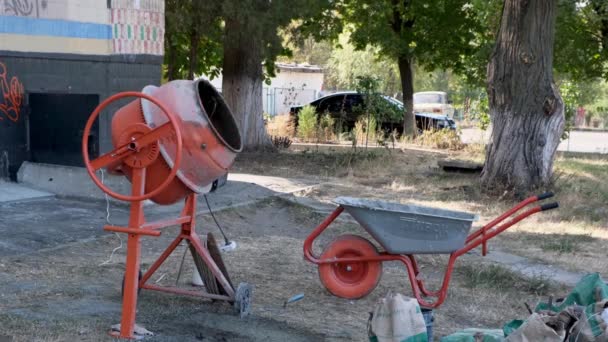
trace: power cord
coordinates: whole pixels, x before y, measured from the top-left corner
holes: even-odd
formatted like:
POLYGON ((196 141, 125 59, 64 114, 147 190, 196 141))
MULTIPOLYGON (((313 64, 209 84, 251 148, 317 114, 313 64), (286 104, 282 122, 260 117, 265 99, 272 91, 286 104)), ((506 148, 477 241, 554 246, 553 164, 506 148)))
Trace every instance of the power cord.
MULTIPOLYGON (((120 241, 120 245, 112 250, 110 257, 105 261, 98 265, 103 266, 108 264, 111 263, 113 257, 115 253, 123 247, 123 241, 120 235, 116 232, 114 232, 114 233, 119 240, 120 241)), ((104 192, 104 194, 106 202, 106 221, 108 225, 112 225, 111 221, 110 220, 110 203, 108 194, 104 192)), ((104 174, 105 176, 103 169, 100 169, 101 175, 101 183, 104 184, 104 174)))
POLYGON ((207 197, 205 193, 204 196, 203 194, 204 198, 209 211, 216 225, 220 231, 225 241, 225 244, 226 246, 231 244, 230 240, 227 237, 222 228, 218 222, 211 208, 207 197))
POLYGON ((224 245, 220 247, 219 246, 220 251, 225 252, 234 251, 237 247, 237 246, 236 242, 229 240, 224 232, 224 231, 219 223, 216 218, 211 208, 207 197, 205 193, 204 195, 205 201, 207 205, 209 211, 216 225, 220 231, 224 239, 224 245))

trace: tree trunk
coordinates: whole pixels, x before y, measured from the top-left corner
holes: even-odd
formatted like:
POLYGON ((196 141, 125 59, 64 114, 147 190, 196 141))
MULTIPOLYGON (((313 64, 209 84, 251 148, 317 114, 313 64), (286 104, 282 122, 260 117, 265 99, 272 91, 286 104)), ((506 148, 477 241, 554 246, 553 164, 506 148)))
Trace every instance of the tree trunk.
POLYGON ((400 74, 403 97, 404 108, 403 135, 414 138, 417 132, 413 110, 413 81, 412 62, 410 58, 401 55, 398 59, 398 65, 400 74))
POLYGON ((169 44, 167 44, 166 52, 167 58, 166 57, 167 69, 167 74, 166 76, 169 82, 176 79, 176 69, 175 65, 176 61, 175 55, 175 51, 174 47, 169 44))
POLYGON ((200 41, 200 37, 198 33, 195 29, 191 29, 190 36, 190 47, 189 66, 188 80, 194 80, 195 73, 198 67, 198 50, 200 41))
POLYGON ((516 195, 522 195, 537 188, 547 186, 551 181, 554 156, 564 129, 564 103, 553 81, 552 68, 553 58, 554 30, 557 6, 557 0, 505 0, 500 29, 488 69, 488 91, 492 131, 491 141, 487 148, 485 165, 481 177, 482 184, 488 189, 514 190, 516 195))
POLYGON ((226 19, 225 27, 223 69, 222 92, 227 104, 231 109, 239 126, 245 150, 273 149, 273 145, 266 131, 263 116, 263 88, 262 47, 257 39, 250 36, 246 26, 235 20, 226 19))

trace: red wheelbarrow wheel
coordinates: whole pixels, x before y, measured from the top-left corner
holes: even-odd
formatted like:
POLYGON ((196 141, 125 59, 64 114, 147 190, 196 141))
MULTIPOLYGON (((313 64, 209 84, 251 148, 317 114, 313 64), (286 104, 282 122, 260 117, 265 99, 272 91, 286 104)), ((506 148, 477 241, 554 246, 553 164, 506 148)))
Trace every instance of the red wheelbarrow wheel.
MULTIPOLYGON (((382 262, 369 262, 351 263, 328 263, 319 265, 319 272, 320 280, 330 293, 341 298, 354 299, 362 298, 370 293, 376 287, 380 280, 382 272, 382 262)), ((331 242, 321 255, 321 259, 378 256, 378 251, 371 242, 360 236, 347 234, 349 235, 341 235, 331 242)))

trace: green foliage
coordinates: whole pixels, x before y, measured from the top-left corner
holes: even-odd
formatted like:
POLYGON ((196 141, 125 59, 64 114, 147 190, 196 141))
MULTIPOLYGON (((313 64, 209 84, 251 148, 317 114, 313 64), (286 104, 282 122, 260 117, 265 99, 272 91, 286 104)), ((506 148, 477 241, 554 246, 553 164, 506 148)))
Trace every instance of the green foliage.
MULTIPOLYGON (((389 59, 398 64, 405 107, 405 127, 408 131, 404 134, 413 134, 414 122, 412 107, 411 65, 415 62, 428 70, 443 69, 451 69, 457 72, 466 71, 464 57, 474 55, 480 48, 479 44, 474 44, 475 32, 482 30, 482 24, 469 0, 396 1, 392 0, 339 0, 331 2, 335 10, 323 12, 312 20, 306 22, 307 27, 313 27, 312 22, 329 28, 326 32, 328 38, 336 39, 345 27, 350 34, 349 42, 358 50, 364 51, 371 45, 377 55, 389 59)), ((475 3, 484 3, 479 0, 475 3)))
POLYGON ((355 86, 356 91, 363 94, 365 101, 363 107, 359 108, 355 108, 355 112, 360 116, 365 116, 369 115, 374 118, 377 122, 399 122, 402 117, 402 110, 395 104, 388 101, 378 90, 380 86, 380 82, 379 78, 374 76, 363 75, 361 76, 357 76, 355 86))
POLYGON ((344 0, 340 9, 340 13, 352 29, 351 40, 357 49, 365 49, 368 43, 379 47, 382 55, 394 57, 416 58, 417 62, 431 69, 440 68, 459 69, 462 65, 461 55, 469 55, 475 52, 475 47, 468 43, 474 39, 473 33, 479 25, 475 13, 465 0, 402 1, 397 2, 390 0, 344 0))
POLYGON ((164 77, 169 80, 176 79, 186 79, 191 76, 205 74, 215 78, 219 73, 223 55, 222 40, 222 25, 220 15, 221 6, 216 2, 189 0, 165 0, 165 33, 164 77))
POLYGON ((259 62, 264 64, 266 76, 270 77, 275 75, 274 63, 277 57, 292 54, 279 34, 281 28, 286 28, 295 20, 304 20, 328 9, 329 4, 323 0, 275 0, 271 1, 247 0, 203 1, 195 0, 166 0, 165 5, 166 30, 165 37, 165 77, 169 79, 187 78, 189 73, 196 75, 204 74, 212 77, 219 76, 223 63, 224 43, 227 36, 227 27, 238 27, 237 33, 247 35, 247 40, 240 43, 256 42, 256 58, 262 58, 259 62))
POLYGON ((335 122, 335 121, 332 116, 328 113, 325 113, 321 118, 321 119, 319 124, 322 129, 328 128, 329 129, 333 129, 335 122))
POLYGON ((401 91, 398 68, 394 60, 378 56, 378 49, 368 45, 364 50, 356 50, 354 46, 349 42, 349 34, 345 33, 339 36, 338 43, 338 47, 333 50, 326 66, 327 74, 324 85, 326 89, 356 89, 358 77, 373 75, 377 77, 379 82, 377 90, 385 94, 395 94, 401 91))
POLYGON ((470 54, 462 55, 460 58, 462 62, 460 68, 456 69, 457 73, 462 76, 462 84, 466 85, 465 88, 478 90, 480 87, 485 89, 488 63, 495 44, 496 34, 499 28, 504 0, 473 0, 468 3, 469 8, 474 14, 476 26, 471 27, 471 34, 473 38, 470 42, 473 48, 470 54))
POLYGON ((440 91, 451 92, 451 83, 453 83, 454 77, 453 73, 449 70, 439 70, 429 71, 425 70, 422 66, 416 64, 414 75, 414 88, 417 92, 426 91, 440 91))
POLYGON ((481 130, 485 131, 489 127, 491 120, 489 113, 489 105, 487 96, 484 94, 477 99, 479 100, 474 101, 471 110, 472 118, 476 120, 478 125, 481 130))
POLYGON ((558 15, 556 25, 555 52, 555 68, 557 72, 567 75, 575 81, 600 77, 608 78, 608 52, 606 48, 608 41, 608 3, 604 0, 591 0, 583 2, 572 0, 559 0, 558 15))
MULTIPOLYGON (((291 50, 286 46, 282 36, 280 35, 281 29, 286 29, 294 21, 300 21, 315 16, 328 9, 330 4, 324 0, 275 0, 271 1, 255 0, 226 0, 221 2, 222 16, 226 23, 226 27, 231 27, 238 31, 238 35, 243 41, 243 46, 255 41, 254 47, 262 49, 261 55, 267 77, 275 77, 275 67, 274 63, 277 57, 283 55, 291 55, 291 50)), ((230 38, 227 32, 226 38, 230 38)))
POLYGON ((306 105, 302 108, 298 115, 298 124, 297 133, 298 137, 305 141, 310 141, 314 140, 316 134, 317 122, 317 115, 314 107, 306 105))
POLYGON ((325 113, 320 119, 318 127, 318 136, 320 141, 326 142, 333 141, 335 138, 334 130, 335 122, 334 118, 328 113, 325 113))
POLYGON ((282 62, 288 62, 301 64, 306 63, 313 65, 317 65, 326 66, 332 56, 334 50, 331 42, 327 40, 316 41, 313 37, 303 37, 293 28, 298 26, 293 24, 286 29, 282 30, 281 34, 283 38, 284 44, 291 52, 289 55, 284 55, 278 56, 277 61, 282 62))
MULTIPOLYGON (((560 92, 565 106, 566 126, 562 139, 567 139, 570 131, 573 125, 575 115, 578 107, 585 107, 597 103, 608 100, 608 95, 607 90, 599 80, 584 80, 576 82, 571 79, 567 79, 560 82, 560 92)), ((588 109, 588 115, 590 115, 594 112, 600 112, 602 107, 595 105, 588 109)))

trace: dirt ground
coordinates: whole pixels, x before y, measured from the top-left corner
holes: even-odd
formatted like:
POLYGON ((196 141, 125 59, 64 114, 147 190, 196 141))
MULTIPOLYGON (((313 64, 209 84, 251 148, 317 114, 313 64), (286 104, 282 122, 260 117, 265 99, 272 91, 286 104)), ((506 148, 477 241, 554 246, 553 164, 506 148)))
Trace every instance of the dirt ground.
MULTIPOLYGON (((255 205, 222 211, 217 216, 229 235, 237 240, 238 248, 224 256, 234 282, 246 281, 255 285, 252 316, 244 320, 237 319, 229 305, 196 299, 142 291, 139 302, 138 321, 158 336, 146 340, 156 341, 365 341, 367 318, 376 301, 390 290, 410 293, 405 272, 400 265, 386 264, 381 283, 371 295, 361 300, 351 301, 333 297, 324 290, 319 281, 316 267, 302 260, 302 241, 315 225, 323 219, 323 215, 281 199, 265 200, 255 205), (304 299, 283 308, 283 301, 297 293, 304 293, 304 299)), ((14 336, 16 341, 103 341, 110 339, 104 334, 108 327, 120 320, 120 282, 124 268, 125 249, 119 250, 108 265, 101 265, 117 245, 117 239, 112 235, 91 241, 24 256, 3 258, 0 270, 4 278, 0 311, 0 335, 14 336)), ((448 301, 436 314, 436 331, 439 336, 464 326, 497 326, 504 318, 496 313, 495 306, 500 306, 503 314, 518 317, 523 315, 523 300, 535 302, 537 295, 509 291, 499 294, 488 288, 470 288, 460 285, 465 280, 457 273, 448 301), (489 313, 483 310, 488 305, 489 313)), ((151 280, 162 285, 174 285, 178 267, 185 249, 182 245, 151 280)), ((142 265, 144 269, 150 266, 162 247, 167 245, 177 230, 171 228, 159 239, 144 239, 142 265)), ((321 240, 317 250, 337 235, 346 232, 365 233, 352 222, 338 222, 321 240)), ((427 260, 422 267, 436 283, 440 272, 434 270, 445 262, 444 258, 434 257, 427 260)), ((187 287, 191 277, 193 264, 188 257, 180 284, 187 287)), ((208 222, 200 231, 210 230, 219 235, 208 222)), ((460 264, 470 265, 470 257, 460 264)))
MULTIPOLYGON (((316 267, 303 260, 302 245, 305 238, 327 214, 280 198, 272 198, 246 206, 224 210, 215 216, 238 245, 236 250, 223 255, 234 284, 244 281, 254 285, 252 316, 241 321, 228 304, 143 290, 139 298, 137 321, 157 335, 147 341, 366 341, 366 321, 376 302, 390 290, 411 294, 405 272, 401 264, 385 263, 382 280, 372 294, 360 300, 353 301, 332 297, 320 284, 316 267), (300 292, 305 298, 284 308, 283 301, 300 292)), ((15 341, 109 341, 105 331, 120 320, 120 284, 124 268, 125 248, 119 249, 109 263, 103 264, 120 243, 114 234, 102 233, 97 237, 31 253, 0 256, 0 336, 12 336, 15 341)), ((436 160, 448 157, 446 153, 415 150, 348 153, 325 153, 297 150, 270 155, 247 154, 239 156, 234 171, 294 178, 312 179, 325 184, 312 190, 300 192, 296 195, 325 204, 338 196, 373 197, 478 213, 481 217, 480 223, 486 222, 513 204, 514 200, 486 195, 476 187, 476 174, 447 174, 437 168, 436 160)), ((535 216, 492 242, 490 246, 576 270, 599 271, 606 276, 606 224, 606 215, 593 212, 607 203, 600 197, 587 200, 587 207, 581 208, 576 204, 588 195, 604 196, 605 185, 595 185, 606 166, 606 160, 564 159, 558 162, 558 170, 568 176, 556 182, 556 196, 568 209, 535 216)), ((469 327, 499 328, 509 320, 528 316, 523 302, 533 305, 550 294, 563 295, 567 289, 543 278, 523 278, 498 266, 486 263, 475 252, 459 259, 446 303, 436 310, 434 327, 436 338, 469 327)), ((177 233, 177 229, 170 228, 160 238, 143 238, 142 267, 146 270, 177 233)), ((181 246, 150 281, 163 285, 174 285, 185 246, 181 246)), ((438 286, 447 258, 443 256, 425 256, 422 263, 422 272, 433 288, 438 286)), ((314 248, 319 251, 336 236, 348 232, 366 236, 365 232, 350 220, 335 222, 314 248)), ((219 240, 219 233, 208 216, 202 215, 197 231, 202 234, 212 231, 219 240)), ((179 284, 188 287, 194 265, 188 256, 179 284)), ((477 158, 469 150, 462 157, 477 158)), ((35 202, 28 206, 35 211, 35 202)))

